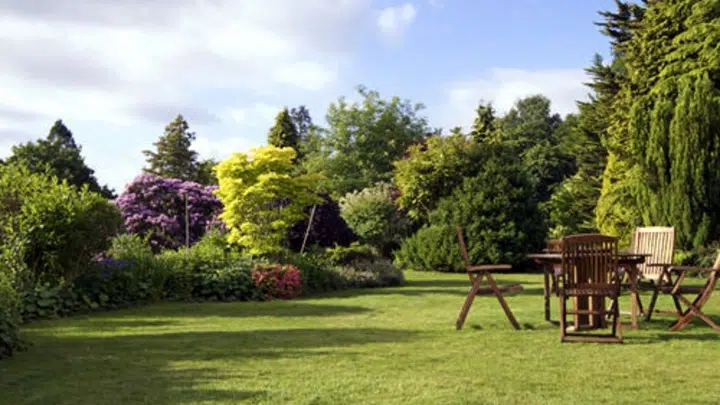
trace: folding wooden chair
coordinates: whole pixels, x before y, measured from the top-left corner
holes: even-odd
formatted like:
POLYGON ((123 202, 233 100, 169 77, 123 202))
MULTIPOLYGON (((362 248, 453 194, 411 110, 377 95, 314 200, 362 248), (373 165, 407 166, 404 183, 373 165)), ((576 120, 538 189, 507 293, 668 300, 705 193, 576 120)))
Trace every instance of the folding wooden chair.
POLYGON ((470 263, 462 229, 459 227, 456 228, 462 259, 466 266, 468 275, 471 282, 471 288, 462 308, 456 324, 457 331, 461 329, 466 319, 467 315, 476 295, 487 294, 494 294, 497 298, 505 313, 513 327, 519 330, 520 326, 512 313, 503 296, 504 292, 517 292, 522 291, 522 286, 518 284, 508 286, 500 287, 496 284, 491 274, 492 271, 497 271, 510 270, 512 266, 503 264, 493 265, 471 265, 470 263), (485 277, 489 286, 484 288, 480 286, 485 277))
POLYGON ((588 342, 607 342, 622 343, 622 327, 620 323, 618 300, 620 295, 621 279, 618 275, 617 238, 603 235, 589 234, 570 236, 563 238, 562 252, 562 269, 561 284, 558 288, 560 300, 560 320, 561 342, 583 341, 588 342), (579 324, 578 320, 580 316, 590 316, 590 324, 595 328, 604 327, 604 316, 612 312, 613 318, 611 333, 602 335, 597 334, 579 333, 579 324), (569 313, 576 317, 576 330, 570 334, 567 329, 566 318, 569 313), (576 308, 569 311, 567 307, 567 300, 571 297, 575 298, 576 308), (612 304, 609 310, 605 309, 605 298, 610 298, 612 304), (585 308, 580 309, 580 303, 584 300, 589 300, 589 305, 585 308))
MULTIPOLYGON (((677 317, 676 322, 671 325, 670 331, 680 331, 689 325, 696 316, 701 319, 716 331, 720 332, 720 327, 708 316, 702 312, 702 308, 710 298, 716 287, 720 278, 720 254, 719 254, 712 268, 707 268, 688 266, 675 266, 671 265, 661 266, 665 282, 661 283, 658 288, 659 292, 671 295, 676 307, 676 312, 669 312, 677 317), (682 285, 687 273, 706 273, 708 276, 704 286, 694 286, 682 285), (692 302, 684 296, 690 294, 697 294, 692 302), (681 303, 687 308, 683 310, 681 303)), ((648 313, 652 313, 655 305, 655 299, 653 299, 648 309, 648 313)), ((657 311, 660 312, 667 313, 667 311, 657 311)))
POLYGON ((640 275, 638 286, 640 289, 653 291, 653 293, 648 311, 643 311, 642 303, 638 297, 638 301, 640 313, 645 312, 645 317, 646 321, 650 320, 653 312, 650 308, 654 308, 660 289, 664 285, 668 285, 665 279, 664 270, 668 265, 673 263, 675 239, 675 231, 674 227, 637 227, 633 233, 631 248, 631 253, 646 254, 652 255, 645 258, 645 262, 637 265, 637 269, 640 275))

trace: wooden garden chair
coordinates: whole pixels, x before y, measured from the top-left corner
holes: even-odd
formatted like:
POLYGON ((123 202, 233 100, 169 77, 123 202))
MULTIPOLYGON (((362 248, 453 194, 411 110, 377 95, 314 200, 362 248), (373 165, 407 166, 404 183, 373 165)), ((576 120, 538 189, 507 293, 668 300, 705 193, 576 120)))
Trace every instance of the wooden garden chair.
POLYGON ((467 272, 471 282, 471 288, 463 305, 459 316, 456 325, 457 330, 461 330, 476 295, 485 294, 494 294, 497 298, 500 304, 513 327, 519 330, 520 326, 505 300, 502 293, 511 292, 517 292, 522 291, 522 285, 516 284, 502 287, 498 287, 493 278, 491 272, 496 271, 503 271, 510 270, 511 266, 506 264, 488 265, 471 265, 470 263, 462 229, 458 226, 455 231, 457 231, 458 241, 463 261, 466 266, 467 272), (484 278, 487 280, 488 287, 482 287, 481 284, 484 278))
POLYGON ((570 236, 563 238, 562 252, 562 270, 561 283, 558 288, 560 303, 560 319, 561 341, 566 342, 580 341, 591 342, 607 342, 622 343, 622 327, 620 323, 618 302, 621 286, 621 279, 618 275, 618 241, 616 237, 592 234, 570 236), (602 335, 597 334, 579 333, 579 326, 578 319, 582 316, 589 316, 594 328, 604 327, 604 316, 609 313, 613 315, 611 333, 602 335), (574 315, 576 319, 576 330, 572 333, 567 330, 566 318, 568 314, 574 315), (571 297, 575 298, 576 308, 572 310, 567 310, 567 300, 571 297), (610 310, 605 309, 605 298, 610 299, 611 303, 610 310), (585 300, 590 300, 587 309, 581 307, 580 303, 585 300))
MULTIPOLYGON (((664 270, 668 265, 673 263, 675 239, 675 231, 674 227, 637 227, 633 233, 631 247, 631 253, 648 254, 651 256, 646 257, 645 262, 637 265, 637 269, 639 273, 638 287, 645 290, 649 290, 653 293, 650 306, 645 314, 646 321, 650 321, 653 311, 661 287, 666 283, 664 270)), ((645 312, 638 295, 638 302, 640 313, 645 312)))
MULTIPOLYGON (((550 306, 550 295, 557 295, 559 280, 562 273, 562 266, 559 264, 554 264, 551 269, 550 267, 543 269, 544 281, 544 295, 545 317, 546 321, 551 321, 550 306)), ((543 252, 550 253, 562 253, 562 239, 551 239, 546 242, 546 247, 543 252)))
MULTIPOLYGON (((690 324, 695 317, 699 318, 716 331, 720 333, 720 327, 708 316, 702 310, 703 306, 707 303, 715 289, 720 278, 720 253, 712 268, 707 268, 688 266, 660 265, 655 266, 661 268, 664 281, 659 284, 657 290, 662 293, 671 295, 676 307, 676 311, 657 311, 674 315, 678 318, 670 327, 670 331, 680 331, 690 324), (694 285, 684 285, 683 283, 688 273, 707 273, 707 279, 704 285, 700 286, 694 285), (695 294, 695 298, 691 302, 685 295, 695 294), (681 303, 687 306, 683 311, 681 303)), ((655 295, 648 309, 649 314, 654 311, 655 295)))

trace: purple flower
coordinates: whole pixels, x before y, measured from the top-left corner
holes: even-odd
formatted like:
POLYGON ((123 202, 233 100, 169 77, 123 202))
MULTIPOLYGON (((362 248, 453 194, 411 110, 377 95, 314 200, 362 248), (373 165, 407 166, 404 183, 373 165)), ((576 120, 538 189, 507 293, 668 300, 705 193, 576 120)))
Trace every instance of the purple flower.
POLYGON ((177 248, 185 244, 185 199, 187 197, 190 242, 194 243, 202 237, 208 228, 208 224, 215 221, 222 208, 220 201, 212 192, 218 187, 206 187, 197 183, 165 178, 148 174, 144 174, 137 177, 127 185, 124 192, 115 202, 120 209, 125 220, 125 226, 129 231, 143 236, 150 235, 150 245, 156 250, 164 248, 177 248))

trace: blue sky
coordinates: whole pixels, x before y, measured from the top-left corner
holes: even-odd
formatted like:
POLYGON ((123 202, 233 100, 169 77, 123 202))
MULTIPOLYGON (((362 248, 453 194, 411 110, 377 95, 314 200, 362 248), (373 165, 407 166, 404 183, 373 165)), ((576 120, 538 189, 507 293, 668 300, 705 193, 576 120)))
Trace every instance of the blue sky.
POLYGON ((141 150, 148 149, 178 112, 184 114, 198 137, 195 147, 204 157, 223 158, 234 152, 261 145, 276 113, 283 106, 307 105, 316 121, 321 121, 328 104, 343 95, 352 100, 360 83, 386 96, 398 95, 427 105, 426 114, 434 127, 467 126, 480 99, 494 102, 499 111, 506 111, 518 97, 541 92, 550 98, 556 111, 564 114, 574 110, 574 101, 586 95, 584 70, 595 53, 608 54, 608 43, 592 22, 598 20, 597 9, 612 9, 613 1, 527 0, 417 0, 413 1, 367 0, 157 0, 153 2, 97 0, 34 1, 8 0, 0 4, 6 22, 0 28, 0 68, 5 73, 0 79, 0 155, 8 155, 11 145, 44 136, 54 120, 61 117, 75 134, 89 165, 96 170, 99 180, 119 190, 139 172, 145 162, 141 150))

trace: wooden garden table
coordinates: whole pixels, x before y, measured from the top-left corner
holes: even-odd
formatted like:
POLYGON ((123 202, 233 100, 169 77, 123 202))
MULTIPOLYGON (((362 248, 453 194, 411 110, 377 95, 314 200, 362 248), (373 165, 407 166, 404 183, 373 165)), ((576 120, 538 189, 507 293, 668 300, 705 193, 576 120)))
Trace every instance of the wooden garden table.
MULTIPOLYGON (((637 265, 645 262, 645 257, 652 256, 648 254, 623 253, 618 253, 618 265, 626 271, 629 279, 632 308, 631 313, 631 323, 632 329, 638 329, 638 315, 643 312, 638 296, 638 280, 640 276, 637 265)), ((555 276, 554 271, 555 267, 562 265, 562 254, 558 252, 552 253, 549 252, 528 254, 528 258, 532 259, 543 267, 544 275, 544 295, 545 319, 550 322, 550 300, 551 290, 550 283, 555 276)), ((604 326, 605 323, 601 316, 575 315, 575 327, 577 330, 582 329, 592 329, 604 326)), ((592 306, 600 305, 604 307, 604 303, 591 303, 590 296, 576 301, 576 309, 588 309, 592 306)))

